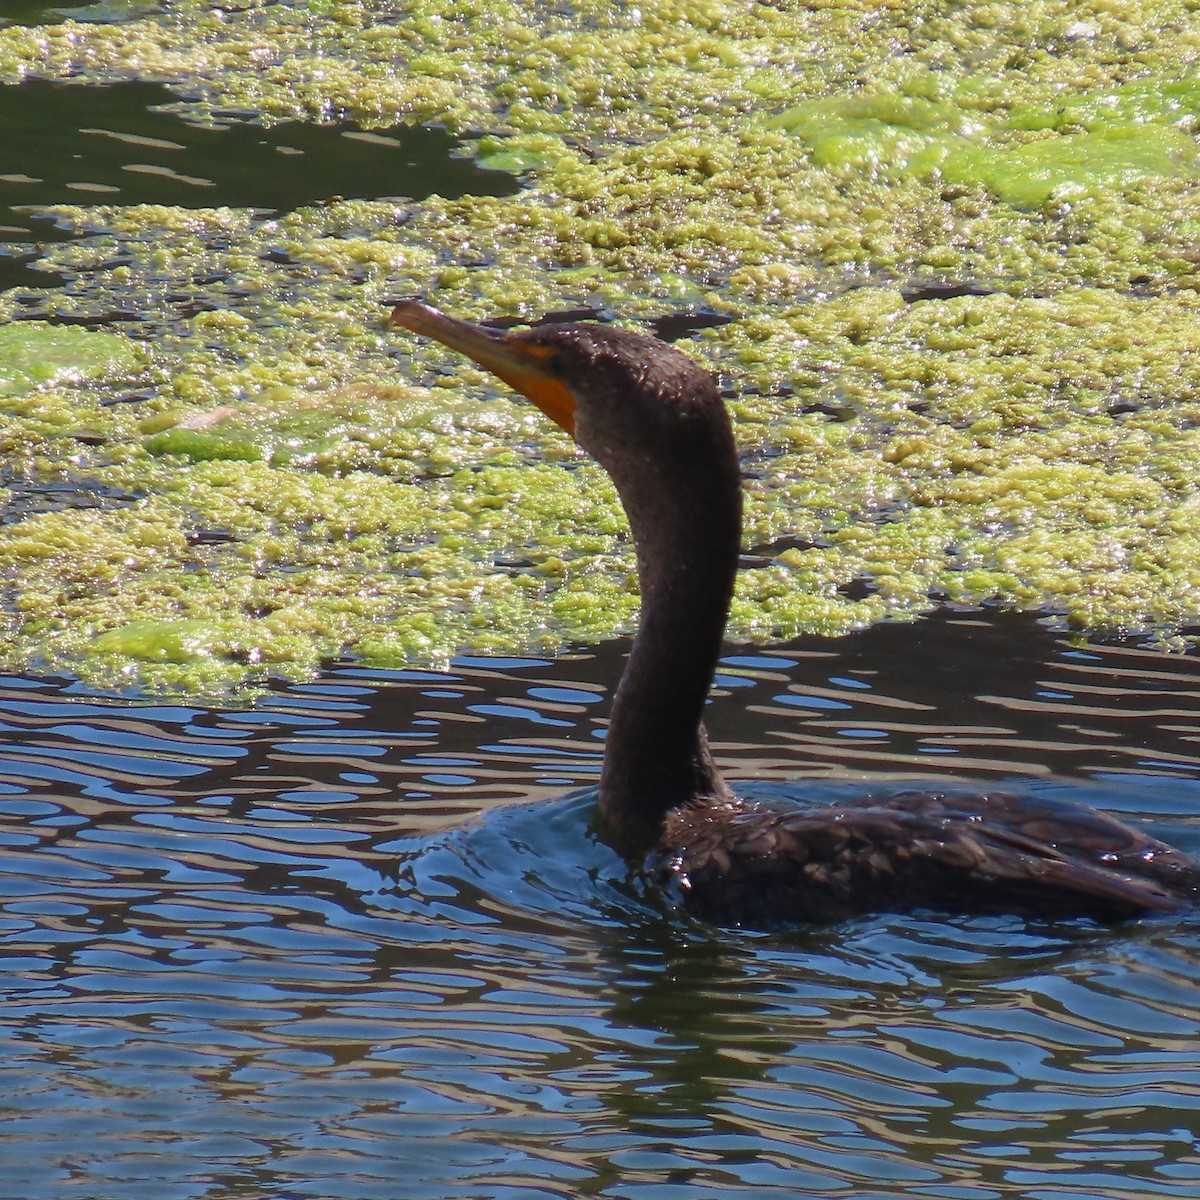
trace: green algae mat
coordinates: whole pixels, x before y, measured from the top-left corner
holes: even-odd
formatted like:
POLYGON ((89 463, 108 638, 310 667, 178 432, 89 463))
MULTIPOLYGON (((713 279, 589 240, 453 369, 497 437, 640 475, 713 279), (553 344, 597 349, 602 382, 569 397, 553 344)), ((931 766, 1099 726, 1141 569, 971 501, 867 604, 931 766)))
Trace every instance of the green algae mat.
POLYGON ((1081 636, 1150 633, 1169 646, 1200 616, 1200 204, 1200 4, 1168 2, 972 3, 532 2, 175 2, 116 21, 0 28, 0 80, 61 79, 83 87, 140 77, 172 85, 187 120, 352 120, 366 130, 429 122, 466 137, 481 165, 522 176, 513 196, 338 201, 286 213, 132 205, 60 207, 54 218, 83 236, 48 248, 43 262, 66 286, 0 293, 0 477, 9 505, 0 540, 4 666, 71 670, 96 683, 208 691, 303 675, 340 652, 383 664, 439 661, 458 651, 544 651, 629 630, 637 616, 631 547, 609 482, 555 430, 470 365, 383 325, 391 298, 417 294, 459 316, 533 318, 585 307, 634 325, 675 312, 714 312, 732 318, 682 343, 728 384, 749 488, 746 551, 730 632, 753 640, 845 631, 953 602, 1040 610, 1081 636))

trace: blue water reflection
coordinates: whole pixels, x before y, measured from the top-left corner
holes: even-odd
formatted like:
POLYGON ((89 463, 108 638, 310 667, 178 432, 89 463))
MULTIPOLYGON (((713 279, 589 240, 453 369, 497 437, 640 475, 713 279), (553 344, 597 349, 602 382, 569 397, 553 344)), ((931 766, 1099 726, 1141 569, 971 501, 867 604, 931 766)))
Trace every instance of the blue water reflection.
MULTIPOLYGON (((767 934, 695 922, 632 876, 591 826, 603 717, 624 646, 556 661, 458 659, 448 675, 337 665, 313 684, 273 691, 250 709, 204 708, 97 695, 65 680, 0 680, 0 889, 4 982, 0 1045, 3 1195, 125 1200, 130 1197, 490 1198, 835 1196, 1058 1200, 1085 1196, 1194 1197, 1200 1189, 1200 934, 1194 919, 1156 919, 1115 928, 915 913, 767 934)), ((1114 645, 1080 653, 1023 619, 962 614, 844 639, 729 655, 708 716, 717 753, 744 789, 777 801, 820 803, 888 779, 942 775, 1087 799, 1200 851, 1200 659, 1114 645), (792 702, 837 697, 837 707, 792 702)))

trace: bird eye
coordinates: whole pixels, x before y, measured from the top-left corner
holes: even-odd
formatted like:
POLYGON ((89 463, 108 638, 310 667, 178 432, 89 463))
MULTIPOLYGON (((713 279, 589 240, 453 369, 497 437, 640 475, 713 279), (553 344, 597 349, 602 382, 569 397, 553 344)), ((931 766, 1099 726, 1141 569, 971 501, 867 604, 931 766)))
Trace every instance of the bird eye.
POLYGON ((553 354, 546 360, 545 365, 546 370, 551 374, 557 376, 563 376, 567 371, 568 367, 566 359, 562 354, 553 354))

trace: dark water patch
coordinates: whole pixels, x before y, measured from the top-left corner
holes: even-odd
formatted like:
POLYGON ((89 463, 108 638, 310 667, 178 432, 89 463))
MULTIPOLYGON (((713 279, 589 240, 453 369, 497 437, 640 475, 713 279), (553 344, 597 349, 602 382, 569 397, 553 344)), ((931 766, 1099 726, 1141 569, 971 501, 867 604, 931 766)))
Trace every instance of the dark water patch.
POLYGON ((829 543, 820 539, 810 539, 793 536, 785 536, 755 546, 748 552, 741 555, 739 565, 742 570, 762 568, 769 565, 785 552, 790 551, 802 552, 819 548, 827 548, 829 543))
POLYGON ((504 316, 493 317, 480 322, 483 326, 494 329, 505 330, 524 325, 538 326, 580 322, 592 322, 607 323, 613 319, 613 312, 598 304, 594 306, 584 306, 568 309, 548 311, 530 322, 520 317, 504 316))
MULTIPOLYGON (((50 288, 62 286, 64 280, 60 274, 42 269, 37 265, 40 244, 71 239, 73 235, 59 227, 52 218, 33 212, 24 212, 14 205, 5 206, 4 192, 11 186, 0 178, 0 291, 11 287, 50 288)), ((34 294, 17 297, 19 303, 28 307, 39 307, 44 304, 44 297, 34 294)))
POLYGON ((86 477, 37 481, 10 477, 0 469, 0 484, 10 492, 0 510, 0 524, 18 523, 32 516, 44 513, 65 510, 107 509, 133 503, 140 495, 124 489, 116 488, 86 477))
MULTIPOLYGON (((646 322, 650 334, 663 341, 672 342, 689 337, 702 330, 728 324, 738 319, 733 315, 708 311, 688 310, 668 314, 646 322)), ((505 330, 521 326, 538 326, 580 322, 610 323, 619 315, 601 304, 549 311, 532 321, 519 317, 498 316, 482 320, 481 324, 489 328, 505 330)), ((386 303, 396 304, 407 298, 401 297, 386 303)))
POLYGON ((681 312, 669 314, 650 322, 650 330, 654 336, 666 342, 679 341, 705 329, 723 326, 738 319, 735 315, 710 311, 688 310, 681 312))
POLYGON ((864 599, 877 591, 879 586, 873 576, 867 575, 858 576, 838 585, 837 590, 838 594, 848 599, 857 601, 864 599))
POLYGON ((981 283, 969 281, 955 281, 927 280, 925 281, 911 281, 900 287, 900 294, 907 303, 916 303, 933 300, 940 301, 968 296, 986 296, 996 294, 999 288, 981 283))
POLYGON ((162 85, 139 83, 93 86, 34 80, 0 87, 0 145, 6 147, 0 177, 0 286, 47 286, 48 279, 27 267, 39 241, 48 239, 47 221, 27 208, 58 204, 165 204, 189 207, 250 207, 283 212, 334 197, 354 198, 456 196, 466 193, 501 195, 516 189, 511 175, 483 170, 462 153, 461 143, 444 132, 414 126, 368 132, 346 122, 319 126, 290 121, 268 127, 231 118, 219 123, 195 123, 169 110, 180 98, 162 85))
MULTIPOLYGON (((92 1200, 142 1195, 368 1197, 783 1196, 946 1197, 1142 1195, 1191 1200, 1200 1178, 1194 1119, 1200 1072, 1200 934, 1193 920, 1154 920, 1105 931, 1083 923, 1040 925, 1009 918, 867 917, 835 927, 760 934, 705 926, 648 893, 592 828, 591 802, 609 697, 627 646, 617 643, 557 660, 462 658, 445 670, 375 670, 350 662, 240 709, 103 696, 61 679, 0 678, 0 931, 7 967, 0 1028, 1 1156, 8 1191, 27 1200, 60 1195, 65 1178, 92 1200)), ((719 757, 741 788, 775 801, 825 802, 896 778, 937 777, 1019 786, 1094 802, 1194 851, 1200 847, 1200 658, 1130 645, 1076 647, 1029 618, 957 613, 832 641, 727 648, 708 716, 719 757)))
POLYGON ((56 5, 48 3, 44 0, 7 0, 0 15, 0 26, 11 24, 27 25, 47 23, 63 19, 61 15, 65 5, 56 5))
POLYGON ((48 3, 44 0, 5 0, 0 17, 0 25, 29 25, 57 23, 68 19, 78 22, 108 24, 134 20, 163 11, 163 5, 145 0, 105 0, 79 5, 68 3, 48 3))

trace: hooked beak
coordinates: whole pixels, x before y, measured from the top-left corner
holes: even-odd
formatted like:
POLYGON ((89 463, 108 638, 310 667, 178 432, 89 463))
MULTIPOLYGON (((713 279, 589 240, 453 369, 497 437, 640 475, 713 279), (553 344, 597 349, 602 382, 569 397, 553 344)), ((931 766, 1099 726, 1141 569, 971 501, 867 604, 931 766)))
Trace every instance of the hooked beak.
POLYGON ((576 401, 567 385, 547 368, 547 361, 555 354, 551 348, 516 339, 504 333, 491 331, 445 315, 435 309, 414 301, 404 301, 393 309, 388 322, 390 327, 404 327, 415 333, 429 337, 465 355, 525 396, 568 433, 574 436, 576 401))

